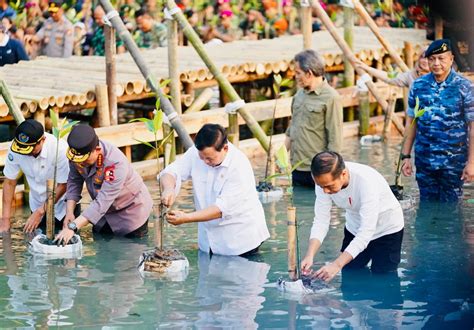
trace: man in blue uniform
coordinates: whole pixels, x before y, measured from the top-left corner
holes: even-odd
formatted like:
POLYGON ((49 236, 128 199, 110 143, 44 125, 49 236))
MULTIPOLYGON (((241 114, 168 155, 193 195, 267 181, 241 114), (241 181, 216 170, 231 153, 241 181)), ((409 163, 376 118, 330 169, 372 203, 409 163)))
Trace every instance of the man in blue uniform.
POLYGON ((414 129, 407 129, 407 137, 402 150, 403 170, 404 175, 409 176, 413 171, 410 155, 413 144, 415 141, 415 154, 416 178, 419 188, 421 201, 435 201, 452 202, 457 201, 462 194, 463 182, 474 182, 474 97, 471 83, 453 70, 452 66, 454 58, 451 49, 450 40, 442 39, 433 42, 426 51, 426 55, 430 69, 430 73, 417 79, 410 90, 407 126, 409 128, 415 117, 415 111, 416 99, 419 98, 419 110, 426 110, 417 120, 414 129))

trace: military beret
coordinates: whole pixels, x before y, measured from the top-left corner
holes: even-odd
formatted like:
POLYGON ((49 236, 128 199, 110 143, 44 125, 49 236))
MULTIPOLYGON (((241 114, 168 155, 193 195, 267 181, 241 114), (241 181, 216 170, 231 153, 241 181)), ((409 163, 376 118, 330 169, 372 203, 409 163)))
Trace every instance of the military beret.
POLYGON ((81 124, 74 126, 69 135, 67 141, 69 148, 67 152, 67 156, 70 161, 77 163, 83 162, 88 159, 91 152, 97 147, 99 143, 99 139, 95 131, 91 126, 84 124, 81 124))
POLYGON ((428 57, 432 55, 440 54, 449 51, 451 51, 451 43, 449 39, 440 39, 432 42, 428 48, 425 53, 425 56, 428 57))

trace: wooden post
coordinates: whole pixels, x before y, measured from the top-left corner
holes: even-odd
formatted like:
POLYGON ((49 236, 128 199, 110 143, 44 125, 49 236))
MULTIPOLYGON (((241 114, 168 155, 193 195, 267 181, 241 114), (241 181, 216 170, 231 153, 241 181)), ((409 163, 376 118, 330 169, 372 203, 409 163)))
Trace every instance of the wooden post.
POLYGON ((54 179, 48 179, 47 182, 47 199, 46 222, 46 235, 48 239, 53 240, 54 238, 55 226, 54 203, 54 179))
POLYGON ((120 148, 121 150, 124 154, 129 162, 132 162, 132 151, 131 146, 125 146, 120 148))
POLYGON ((413 69, 414 65, 414 51, 412 43, 408 42, 409 41, 404 41, 404 49, 405 61, 407 65, 410 69, 413 69))
POLYGON ((9 109, 10 114, 14 117, 15 121, 18 125, 25 120, 25 119, 21 111, 10 92, 6 83, 4 80, 0 80, 0 92, 3 97, 3 98, 9 109))
MULTIPOLYGON (((343 6, 344 20, 344 39, 348 45, 351 50, 353 50, 353 38, 354 16, 354 11, 351 7, 343 6)), ((349 59, 344 55, 344 80, 343 84, 345 88, 346 87, 353 86, 355 81, 355 73, 354 69, 351 64, 349 59)), ((347 110, 347 121, 354 121, 354 107, 348 107, 347 110)))
POLYGON ((109 106, 107 90, 107 86, 105 85, 96 85, 95 88, 97 106, 96 109, 98 117, 99 126, 101 127, 105 127, 110 126, 109 106))
POLYGON ((384 126, 383 128, 382 137, 385 141, 387 137, 389 132, 390 126, 391 118, 393 115, 395 110, 396 100, 396 94, 393 94, 389 96, 388 104, 389 102, 389 108, 385 116, 384 126))
POLYGON ((34 119, 43 125, 43 128, 45 128, 45 112, 41 110, 38 109, 34 114, 34 119))
POLYGON ((210 88, 205 88, 194 101, 187 109, 184 113, 188 113, 199 112, 206 105, 213 96, 213 90, 210 88))
MULTIPOLYGON (((196 51, 215 78, 221 88, 229 97, 232 102, 237 102, 242 100, 228 80, 220 71, 219 69, 211 59, 201 40, 177 6, 174 0, 167 0, 167 5, 175 20, 177 20, 184 33, 196 51)), ((253 116, 249 113, 244 105, 237 110, 237 111, 245 121, 250 130, 260 143, 267 152, 269 147, 269 142, 268 138, 253 116)), ((235 130, 237 121, 237 114, 232 114, 229 120, 229 125, 232 124, 235 130), (235 122, 231 118, 236 118, 235 122)), ((231 130, 232 135, 237 133, 231 130)), ((104 2, 108 0, 100 0, 104 2)))
POLYGON ((303 37, 303 49, 312 49, 312 9, 310 6, 308 1, 304 1, 299 2, 301 3, 301 26, 303 37))
POLYGON ((287 226, 288 230, 287 236, 288 235, 287 247, 288 251, 288 271, 290 279, 295 280, 298 278, 297 259, 296 233, 296 225, 297 227, 296 218, 296 208, 288 206, 287 210, 287 214, 288 220, 287 226))
MULTIPOLYGON (((181 97, 178 60, 178 23, 172 19, 167 21, 168 33, 167 37, 168 47, 168 67, 170 83, 169 84, 171 98, 171 102, 173 105, 177 114, 182 115, 181 101, 181 97)), ((176 156, 176 145, 174 136, 166 143, 165 150, 164 157, 165 167, 174 160, 176 156)), ((171 126, 164 124, 163 129, 164 136, 168 136, 171 131, 171 126)))
POLYGON ((104 25, 105 45, 106 76, 107 91, 108 99, 108 105, 110 121, 111 125, 118 125, 118 114, 117 101, 116 86, 117 82, 116 65, 115 59, 116 51, 116 43, 115 30, 112 26, 104 25))
POLYGON ((359 121, 360 125, 359 128, 359 133, 361 136, 369 134, 368 133, 369 126, 370 112, 370 108, 369 93, 367 92, 363 92, 359 91, 358 93, 359 101, 359 121))
POLYGON ((177 132, 185 148, 188 149, 194 145, 191 138, 171 103, 164 94, 156 78, 146 63, 140 51, 129 32, 125 26, 117 12, 109 0, 99 0, 101 6, 104 8, 105 12, 111 16, 109 19, 114 28, 116 29, 119 36, 124 42, 125 46, 130 53, 152 91, 160 98, 162 109, 167 115, 173 127, 177 132))
MULTIPOLYGON (((318 1, 310 0, 312 1, 312 5, 321 21, 343 52, 343 53, 351 62, 353 66, 356 58, 343 38, 341 38, 331 20, 318 1)), ((365 83, 369 90, 386 113, 388 108, 388 104, 386 100, 381 97, 372 81, 368 81, 365 83)), ((398 131, 403 135, 404 127, 401 121, 397 116, 393 116, 392 119, 393 122, 398 131)), ((366 73, 361 69, 356 67, 355 69, 358 75, 361 76, 366 73)))
POLYGON ((400 67, 403 72, 409 71, 409 69, 395 50, 381 34, 378 27, 370 15, 366 10, 359 0, 352 0, 355 10, 364 21, 374 34, 382 45, 393 59, 398 66, 400 67))
POLYGON ((435 40, 442 39, 443 37, 443 21, 442 17, 438 14, 435 14, 434 20, 435 36, 435 40))

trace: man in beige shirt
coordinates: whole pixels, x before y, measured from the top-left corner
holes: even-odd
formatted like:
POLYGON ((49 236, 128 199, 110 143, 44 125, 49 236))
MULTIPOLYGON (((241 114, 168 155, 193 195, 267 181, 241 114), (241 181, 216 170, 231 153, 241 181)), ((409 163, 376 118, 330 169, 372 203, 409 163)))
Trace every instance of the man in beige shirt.
POLYGON ((286 146, 291 152, 291 163, 295 164, 300 161, 304 161, 293 173, 293 184, 314 187, 314 182, 311 175, 310 168, 311 159, 319 152, 327 150, 341 152, 342 140, 343 110, 341 97, 336 90, 332 88, 324 77, 325 71, 324 61, 320 55, 312 50, 305 50, 295 55, 295 78, 299 88, 292 100, 292 118, 291 123, 286 132, 287 137, 285 141, 286 146))

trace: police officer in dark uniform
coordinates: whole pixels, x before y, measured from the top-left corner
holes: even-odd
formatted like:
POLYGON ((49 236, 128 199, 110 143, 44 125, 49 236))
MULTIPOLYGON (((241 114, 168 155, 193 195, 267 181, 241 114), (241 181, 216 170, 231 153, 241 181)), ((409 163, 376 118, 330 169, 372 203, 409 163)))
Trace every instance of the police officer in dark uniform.
POLYGON ((37 33, 34 38, 34 41, 41 43, 41 54, 50 57, 61 57, 65 58, 71 56, 73 51, 74 36, 73 33, 73 25, 66 17, 63 12, 62 5, 62 0, 50 0, 49 3, 48 12, 50 13, 51 17, 46 20, 42 28, 37 33))
POLYGON ((430 73, 415 80, 410 91, 409 100, 409 108, 407 114, 407 137, 402 150, 403 165, 402 170, 405 175, 409 176, 413 172, 410 154, 414 142, 415 144, 416 179, 419 187, 421 201, 435 201, 452 202, 457 201, 462 194, 463 182, 474 182, 474 97, 472 85, 469 80, 463 77, 452 69, 454 57, 451 51, 451 42, 447 39, 441 39, 433 42, 426 51, 430 73), (418 99, 420 112, 424 108, 424 113, 417 117, 414 110, 418 99), (410 129, 411 125, 416 116, 416 122, 415 129, 410 129))
POLYGON ((130 163, 122 152, 115 146, 98 138, 93 128, 88 125, 81 124, 74 127, 69 135, 67 140, 69 147, 67 154, 70 170, 68 178, 66 195, 67 207, 65 220, 67 227, 60 232, 56 238, 59 242, 67 243, 78 229, 92 222, 94 233, 109 234, 128 237, 142 237, 147 233, 148 219, 152 209, 153 202, 148 190, 139 174, 132 168, 130 163), (90 204, 77 219, 73 213, 75 205, 80 201, 84 183, 92 199, 90 204))

